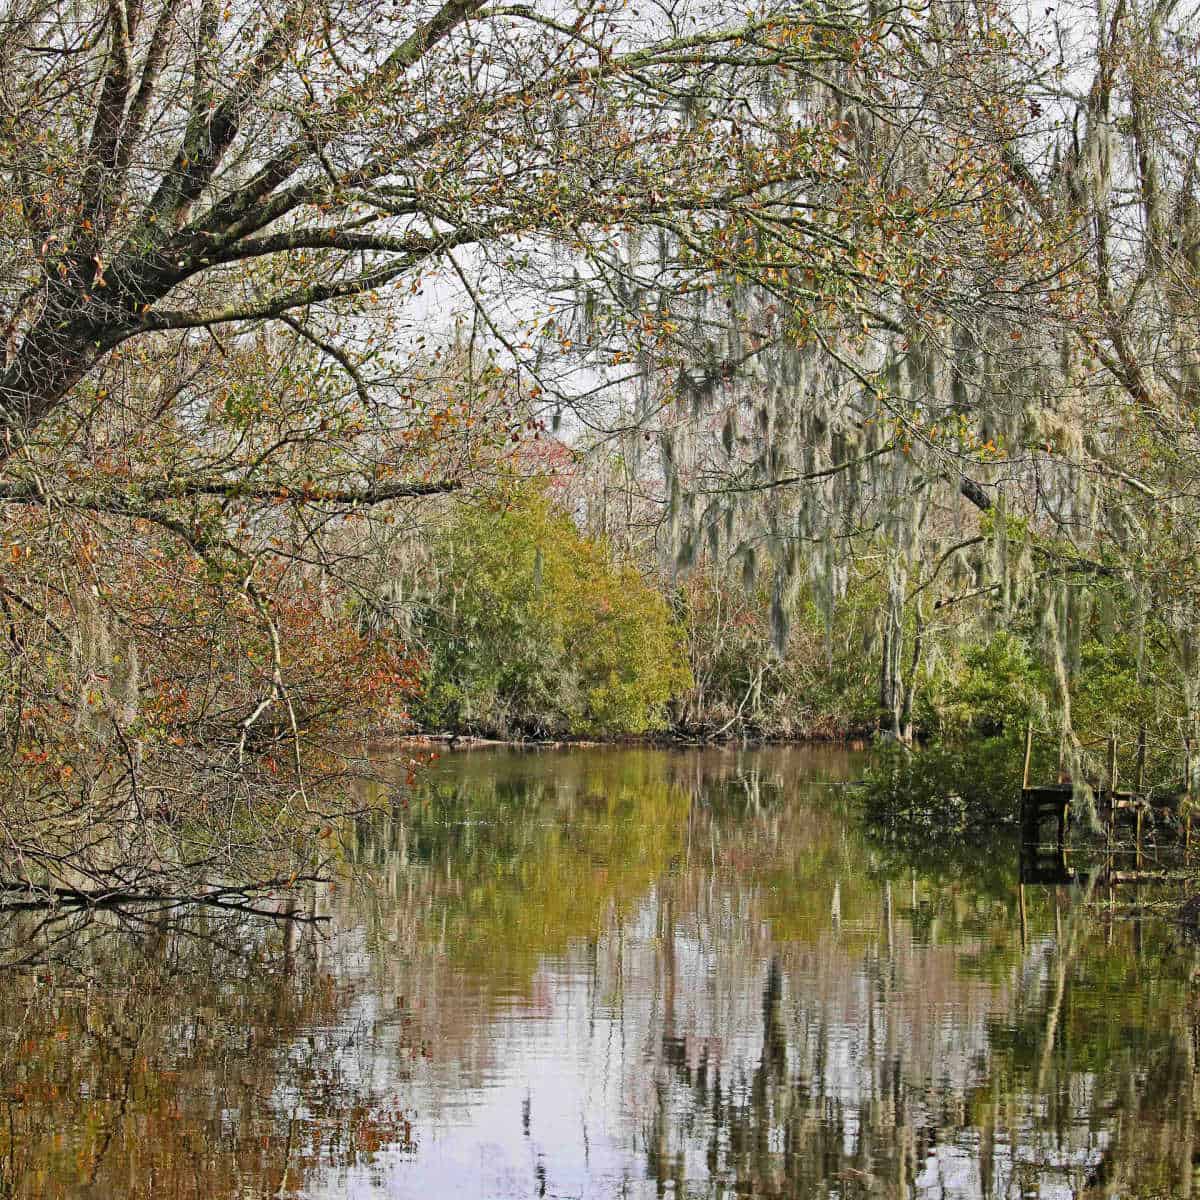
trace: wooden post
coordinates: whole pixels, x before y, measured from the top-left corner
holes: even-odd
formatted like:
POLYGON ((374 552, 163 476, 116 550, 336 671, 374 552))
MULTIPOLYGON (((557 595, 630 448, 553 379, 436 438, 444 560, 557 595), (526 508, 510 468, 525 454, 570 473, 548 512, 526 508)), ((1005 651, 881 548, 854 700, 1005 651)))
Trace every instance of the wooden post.
POLYGON ((1143 791, 1144 787, 1146 753, 1146 727, 1142 724, 1139 728, 1137 750, 1136 781, 1135 790, 1140 796, 1143 791))
POLYGON ((1139 725, 1136 761, 1135 788, 1135 800, 1139 806, 1137 810, 1137 869, 1141 869, 1143 865, 1142 856, 1142 842, 1143 820, 1145 809, 1143 803, 1146 749, 1146 730, 1144 725, 1139 725))
POLYGON ((1022 856, 1026 858, 1032 856, 1036 857, 1036 847, 1038 831, 1038 814, 1028 795, 1033 733, 1033 725, 1031 721, 1027 723, 1024 755, 1020 809, 1020 818, 1022 833, 1022 856))
POLYGON ((1194 773, 1192 751, 1192 739, 1189 735, 1185 740, 1185 762, 1184 803, 1186 807, 1185 828, 1185 864, 1187 863, 1190 853, 1192 821, 1193 793, 1193 785, 1194 773))
POLYGON ((1039 830, 1039 813, 1037 807, 1031 802, 1027 793, 1023 792, 1022 797, 1020 820, 1021 822, 1022 854, 1036 856, 1039 830))
POLYGON ((1023 781, 1022 786, 1023 790, 1029 788, 1030 776, 1031 759, 1033 736, 1033 727, 1032 722, 1028 722, 1027 725, 1023 772, 1023 781))
POLYGON ((1115 732, 1111 732, 1108 741, 1108 828, 1110 845, 1113 839, 1116 817, 1117 763, 1117 740, 1115 732))

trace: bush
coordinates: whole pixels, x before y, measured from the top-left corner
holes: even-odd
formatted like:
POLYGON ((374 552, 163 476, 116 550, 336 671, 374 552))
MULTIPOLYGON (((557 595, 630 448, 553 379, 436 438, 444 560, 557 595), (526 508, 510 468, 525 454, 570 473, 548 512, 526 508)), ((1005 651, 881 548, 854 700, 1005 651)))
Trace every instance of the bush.
POLYGON ((981 644, 969 644, 960 649, 961 661, 952 665, 931 689, 931 712, 923 725, 926 732, 935 730, 943 736, 959 736, 969 733, 995 737, 1024 730, 1025 725, 1047 711, 1053 684, 1045 668, 1034 660, 1028 641, 1006 630, 996 634, 981 644))
POLYGON ((542 736, 566 733, 637 734, 665 726, 665 709, 672 696, 691 685, 681 635, 663 598, 631 565, 617 561, 605 543, 583 537, 573 522, 539 490, 524 486, 501 498, 463 508, 434 542, 432 580, 416 624, 425 646, 424 695, 417 712, 428 724, 475 732, 542 736))
POLYGON ((979 840, 997 827, 1016 823, 1023 753, 1023 741, 1011 736, 974 740, 960 744, 935 744, 914 752, 891 741, 878 744, 864 779, 862 793, 865 812, 878 833, 896 844, 928 845, 949 840, 979 840))

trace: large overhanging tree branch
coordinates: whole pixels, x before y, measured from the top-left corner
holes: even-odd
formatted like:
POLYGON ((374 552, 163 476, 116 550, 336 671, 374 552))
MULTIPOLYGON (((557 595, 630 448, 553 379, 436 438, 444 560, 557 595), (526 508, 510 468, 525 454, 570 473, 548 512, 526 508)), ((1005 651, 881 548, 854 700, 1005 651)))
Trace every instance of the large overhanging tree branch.
POLYGON ((463 488, 462 480, 390 483, 359 487, 331 488, 313 483, 297 488, 294 481, 273 481, 258 479, 248 482, 184 477, 174 480, 129 481, 116 489, 84 491, 56 491, 51 494, 35 484, 0 485, 0 503, 43 506, 49 504, 89 511, 135 516, 146 515, 146 505, 197 498, 215 498, 237 501, 271 503, 286 501, 354 510, 385 504, 398 500, 450 494, 463 488))
POLYGON ((703 31, 656 31, 587 3, 573 22, 523 6, 487 10, 476 0, 405 9, 296 0, 222 12, 214 0, 164 0, 156 5, 111 0, 94 8, 22 5, 9 16, 0 83, 6 118, 0 176, 9 201, 0 282, 7 346, 0 382, 0 454, 12 454, 116 346, 158 331, 276 318, 379 292, 439 268, 449 250, 467 245, 494 247, 521 237, 590 238, 673 212, 691 218, 701 240, 731 204, 747 212, 778 180, 840 170, 819 156, 824 131, 781 129, 751 145, 698 136, 668 108, 716 69, 733 82, 804 74, 853 55, 864 18, 847 12, 711 14, 703 31))

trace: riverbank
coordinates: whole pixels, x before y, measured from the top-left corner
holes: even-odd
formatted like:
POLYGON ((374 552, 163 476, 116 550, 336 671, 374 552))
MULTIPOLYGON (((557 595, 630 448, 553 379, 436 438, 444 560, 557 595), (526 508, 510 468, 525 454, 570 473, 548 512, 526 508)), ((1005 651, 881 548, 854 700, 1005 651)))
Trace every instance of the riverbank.
POLYGON ((518 749, 559 749, 605 747, 641 747, 689 749, 731 747, 758 748, 815 745, 839 746, 851 751, 863 751, 871 746, 874 733, 839 736, 808 735, 788 736, 738 736, 727 734, 719 737, 701 738, 683 734, 663 733, 601 737, 586 735, 539 738, 530 736, 507 738, 439 731, 379 731, 369 740, 383 744, 408 744, 418 746, 442 746, 455 749, 477 749, 499 747, 518 749))

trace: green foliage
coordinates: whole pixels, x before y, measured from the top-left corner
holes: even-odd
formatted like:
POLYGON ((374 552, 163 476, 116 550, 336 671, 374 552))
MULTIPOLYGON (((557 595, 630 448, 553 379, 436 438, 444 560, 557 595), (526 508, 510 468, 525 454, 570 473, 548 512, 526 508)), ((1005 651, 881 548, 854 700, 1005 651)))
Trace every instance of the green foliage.
POLYGON ((862 794, 864 807, 872 826, 885 841, 903 847, 924 847, 949 842, 978 840, 989 835, 998 826, 1013 824, 1016 818, 1023 746, 1018 737, 975 739, 959 744, 938 743, 914 752, 891 741, 879 744, 864 778, 862 794))
POLYGON ((426 647, 425 694, 418 714, 432 725, 498 734, 544 735, 571 733, 636 734, 663 727, 667 702, 690 684, 679 631, 662 596, 631 565, 617 561, 606 544, 582 536, 571 519, 535 488, 520 488, 501 498, 465 506, 439 536, 432 550, 436 577, 418 616, 418 631, 426 647))
POLYGON ((951 662, 936 674, 927 691, 923 710, 925 730, 947 736, 978 734, 994 737, 1019 730, 1046 711, 1048 697, 1052 684, 1045 667, 1035 659, 1028 640, 1008 631, 1002 631, 980 644, 967 644, 951 662))

